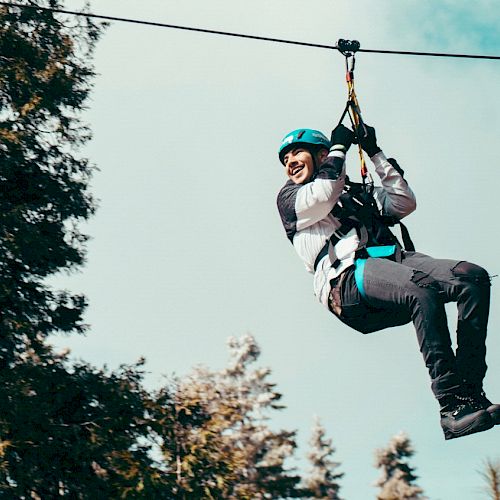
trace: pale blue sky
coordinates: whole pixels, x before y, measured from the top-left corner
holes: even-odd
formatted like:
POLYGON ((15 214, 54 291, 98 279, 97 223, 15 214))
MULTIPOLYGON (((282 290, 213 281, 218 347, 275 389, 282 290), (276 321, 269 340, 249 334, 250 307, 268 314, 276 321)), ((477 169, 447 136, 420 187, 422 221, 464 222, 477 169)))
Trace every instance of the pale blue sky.
MULTIPOLYGON (((185 373, 198 362, 221 368, 226 360, 225 340, 231 335, 254 334, 263 351, 261 363, 270 367, 288 408, 274 418, 275 425, 297 430, 303 456, 315 413, 320 416, 337 450, 335 458, 343 464, 342 496, 348 500, 375 498, 373 452, 401 429, 409 434, 417 452, 413 460, 421 485, 431 500, 481 500, 479 469, 485 457, 499 458, 500 429, 445 443, 437 408, 411 326, 363 336, 338 323, 313 297, 312 282, 286 238, 275 207, 275 195, 285 180, 275 152, 284 133, 299 127, 316 127, 328 134, 343 109, 346 94, 343 57, 337 52, 115 23, 108 30, 97 49, 95 89, 85 117, 95 133, 86 153, 101 170, 95 177, 92 190, 101 201, 96 217, 84 228, 93 238, 89 245, 88 263, 81 274, 57 282, 87 295, 90 303, 86 319, 92 325, 88 337, 56 340, 58 345, 70 346, 74 356, 113 367, 146 356, 150 386, 158 386, 162 374, 185 373)), ((471 260, 500 275, 497 195, 500 62, 358 54, 355 84, 366 121, 376 127, 382 150, 399 160, 418 199, 418 209, 407 221, 418 249, 435 256, 471 260)), ((364 48, 445 51, 500 54, 499 5, 494 1, 461 2, 441 1, 256 0, 247 3, 241 0, 98 0, 91 9, 97 13, 329 44, 340 38, 358 39, 364 48)), ((500 295, 498 279, 494 281, 486 389, 500 402, 500 295)), ((358 172, 355 154, 349 155, 349 173, 358 172)), ((81 6, 81 0, 70 0, 68 8, 81 6)), ((450 307, 450 328, 454 328, 454 309, 450 307)))

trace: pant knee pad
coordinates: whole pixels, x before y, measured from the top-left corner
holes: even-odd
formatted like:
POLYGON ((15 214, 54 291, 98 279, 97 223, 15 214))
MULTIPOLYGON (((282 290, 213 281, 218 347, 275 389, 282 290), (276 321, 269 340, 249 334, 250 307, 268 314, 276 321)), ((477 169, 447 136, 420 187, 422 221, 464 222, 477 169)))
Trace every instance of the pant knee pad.
POLYGON ((465 261, 460 261, 452 270, 452 272, 455 277, 461 280, 475 283, 486 286, 490 286, 490 277, 487 271, 482 267, 472 263, 465 261))

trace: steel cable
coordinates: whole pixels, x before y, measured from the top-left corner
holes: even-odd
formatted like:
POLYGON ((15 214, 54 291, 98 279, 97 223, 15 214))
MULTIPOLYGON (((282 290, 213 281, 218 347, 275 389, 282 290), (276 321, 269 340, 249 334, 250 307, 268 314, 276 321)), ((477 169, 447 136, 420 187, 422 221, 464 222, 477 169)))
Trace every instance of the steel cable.
MULTIPOLYGON (((180 30, 209 34, 242 38, 247 39, 271 42, 332 50, 338 50, 337 45, 330 45, 306 42, 238 33, 186 26, 176 25, 152 21, 148 21, 128 18, 95 14, 86 12, 81 12, 64 9, 37 6, 33 5, 26 5, 4 1, 0 1, 0 5, 8 7, 46 11, 63 14, 96 19, 109 22, 120 22, 180 30)), ((458 58, 500 60, 500 56, 489 55, 466 54, 431 52, 394 50, 371 49, 358 48, 357 52, 398 55, 407 55, 458 58)))

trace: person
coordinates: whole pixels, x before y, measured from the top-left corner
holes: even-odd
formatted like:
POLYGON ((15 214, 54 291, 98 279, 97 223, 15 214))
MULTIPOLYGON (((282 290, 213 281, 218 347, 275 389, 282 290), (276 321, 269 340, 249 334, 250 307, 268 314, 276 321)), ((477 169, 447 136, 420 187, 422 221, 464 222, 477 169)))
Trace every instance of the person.
POLYGON ((277 205, 286 234, 308 271, 314 274, 314 291, 319 300, 343 323, 364 334, 413 322, 421 351, 431 379, 431 388, 440 406, 440 422, 446 440, 490 429, 495 424, 500 424, 500 405, 491 403, 483 391, 483 381, 486 371, 485 346, 490 300, 490 277, 484 268, 470 262, 436 258, 414 251, 406 229, 401 231, 407 244, 403 247, 389 228, 416 209, 416 199, 404 176, 404 172, 394 159, 387 158, 378 145, 375 129, 366 125, 362 133, 355 133, 341 124, 333 130, 330 140, 320 131, 311 129, 298 129, 286 135, 279 148, 279 158, 289 179, 278 193, 277 205), (350 145, 358 141, 373 163, 381 185, 352 182, 346 174, 345 157, 350 145), (458 310, 457 347, 453 352, 444 305, 456 301, 458 310))

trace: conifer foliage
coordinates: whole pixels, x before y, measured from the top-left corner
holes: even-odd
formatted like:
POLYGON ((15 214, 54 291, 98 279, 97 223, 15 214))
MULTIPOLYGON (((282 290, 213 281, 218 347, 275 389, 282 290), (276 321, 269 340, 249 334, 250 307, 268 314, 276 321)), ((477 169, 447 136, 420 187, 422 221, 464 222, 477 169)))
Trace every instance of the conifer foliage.
MULTIPOLYGON (((79 149, 91 136, 78 117, 90 92, 92 75, 92 52, 103 28, 89 21, 57 17, 46 11, 0 6, 0 442, 0 497, 5 498, 111 498, 140 497, 147 487, 150 494, 144 498, 163 498, 151 493, 156 490, 157 470, 148 453, 146 409, 148 398, 143 388, 140 366, 125 367, 112 373, 96 369, 85 363, 69 363, 65 356, 55 354, 46 340, 53 333, 81 333, 86 330, 81 317, 86 303, 84 296, 51 289, 45 279, 58 272, 75 269, 84 262, 86 237, 78 230, 78 222, 87 219, 96 209, 87 188, 93 170, 87 159, 80 155, 79 149)), ((59 0, 17 0, 24 5, 60 7, 59 0)))
POLYGON ((144 410, 147 397, 141 383, 142 377, 140 366, 123 367, 111 374, 82 363, 74 364, 70 367, 63 359, 48 356, 43 359, 29 360, 2 374, 2 409, 0 413, 0 498, 64 498, 81 499, 114 498, 168 498, 166 480, 160 475, 156 465, 149 455, 148 426, 144 410))
POLYGON ((377 500, 425 500, 425 496, 422 496, 423 490, 415 484, 417 477, 414 473, 414 469, 409 464, 407 459, 411 458, 415 454, 410 441, 407 435, 402 432, 392 437, 387 447, 376 451, 376 467, 381 469, 382 473, 375 485, 380 486, 380 491, 377 496, 377 500))
POLYGON ((318 417, 316 417, 310 442, 311 449, 308 455, 309 460, 312 466, 309 474, 305 481, 305 486, 310 498, 328 500, 340 500, 339 491, 340 487, 338 480, 342 478, 344 474, 336 471, 340 464, 332 460, 331 457, 335 451, 331 439, 326 438, 326 430, 322 425, 318 417))
POLYGON ((253 337, 247 335, 239 339, 231 338, 229 342, 230 360, 227 368, 217 371, 202 367, 196 368, 189 376, 175 381, 159 394, 158 401, 157 431, 162 439, 162 449, 169 472, 176 484, 175 493, 178 498, 188 499, 207 498, 252 499, 267 499, 301 497, 301 490, 297 486, 301 478, 288 469, 285 462, 294 453, 296 446, 294 432, 282 430, 274 431, 267 424, 270 411, 282 408, 278 402, 281 397, 269 380, 270 370, 266 368, 252 368, 252 364, 258 360, 260 350, 253 337), (165 423, 173 414, 174 418, 169 425, 165 423))
MULTIPOLYGON (((51 290, 43 281, 46 277, 63 270, 71 270, 83 263, 86 237, 78 231, 77 222, 88 218, 94 211, 94 203, 87 189, 92 170, 87 159, 79 155, 78 148, 89 139, 89 131, 77 118, 90 91, 93 71, 89 61, 102 28, 89 21, 61 20, 46 11, 0 6, 0 181, 2 186, 0 200, 0 315, 1 361, 4 366, 16 362, 17 355, 31 349, 38 353, 45 350, 43 340, 52 332, 81 332, 85 329, 81 317, 85 304, 84 296, 51 290)), ((21 4, 60 7, 58 0, 25 1, 21 4)))
POLYGON ((495 500, 500 500, 500 461, 495 461, 488 459, 485 463, 484 470, 480 472, 486 484, 484 489, 488 499, 495 500))

